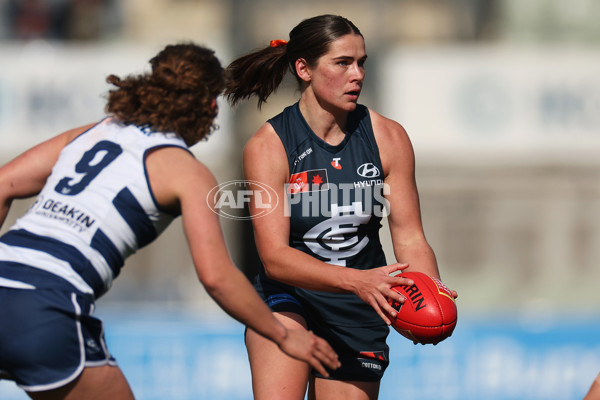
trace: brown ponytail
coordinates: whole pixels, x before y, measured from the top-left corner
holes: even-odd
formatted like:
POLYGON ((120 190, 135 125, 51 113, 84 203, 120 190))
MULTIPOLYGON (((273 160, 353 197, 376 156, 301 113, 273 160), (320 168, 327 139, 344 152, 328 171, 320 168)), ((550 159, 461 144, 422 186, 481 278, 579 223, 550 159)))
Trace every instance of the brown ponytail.
POLYGON ((314 66, 320 57, 328 52, 330 43, 344 35, 351 34, 362 35, 359 29, 349 20, 340 16, 328 14, 314 17, 304 20, 291 30, 289 42, 249 53, 233 61, 226 69, 227 80, 224 94, 232 106, 253 96, 258 96, 258 108, 262 105, 272 93, 276 91, 288 69, 295 75, 300 86, 301 79, 296 75, 295 66, 296 60, 303 58, 310 66, 314 66))
POLYGON ((286 74, 288 67, 288 62, 286 54, 287 45, 270 47, 250 53, 235 60, 226 69, 227 82, 224 94, 231 105, 235 105, 241 100, 247 99, 254 95, 258 97, 258 106, 259 108, 278 87, 286 74))

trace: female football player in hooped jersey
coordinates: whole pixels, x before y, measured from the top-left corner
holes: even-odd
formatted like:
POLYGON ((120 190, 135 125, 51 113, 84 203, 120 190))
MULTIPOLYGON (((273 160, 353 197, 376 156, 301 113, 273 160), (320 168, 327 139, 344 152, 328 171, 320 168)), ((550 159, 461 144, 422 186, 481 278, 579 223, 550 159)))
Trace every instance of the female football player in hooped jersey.
MULTIPOLYGON (((321 15, 303 21, 290 31, 289 40, 273 40, 269 46, 236 59, 227 68, 228 78, 225 94, 232 105, 251 96, 257 96, 259 107, 278 86, 289 68, 300 85, 300 100, 263 125, 247 144, 243 153, 246 179, 277 189, 288 202, 280 202, 275 211, 253 219, 256 244, 263 266, 254 285, 279 319, 290 329, 308 329, 327 339, 338 353, 342 366, 327 377, 290 358, 250 329, 246 335, 255 399, 304 399, 307 386, 309 399, 376 399, 389 354, 386 338, 389 332, 390 316, 396 316, 387 299, 403 301, 390 287, 414 283, 394 273, 412 269, 440 278, 435 256, 424 235, 414 174, 413 151, 408 137, 401 125, 357 103, 363 84, 367 56, 363 36, 353 23, 341 16, 321 15), (387 207, 396 263, 387 265, 379 238, 380 220, 387 207)), ((261 211, 250 206, 251 213, 261 211)))
POLYGON ((211 172, 190 153, 188 147, 208 136, 217 112, 216 99, 224 87, 223 70, 213 51, 190 43, 167 46, 151 60, 152 72, 123 79, 110 75, 107 81, 118 87, 109 93, 107 107, 109 117, 98 123, 71 130, 36 146, 0 168, 0 226, 4 221, 12 200, 38 194, 36 203, 0 240, 0 378, 11 378, 34 399, 133 399, 131 388, 105 346, 102 322, 93 316, 94 300, 106 292, 118 274, 127 256, 156 238, 176 216, 181 215, 197 273, 208 292, 225 311, 272 342, 283 351, 325 373, 324 366, 336 368, 340 363, 330 346, 312 333, 289 330, 275 318, 245 277, 233 264, 227 252, 217 216, 207 203, 207 195, 216 184, 211 172))

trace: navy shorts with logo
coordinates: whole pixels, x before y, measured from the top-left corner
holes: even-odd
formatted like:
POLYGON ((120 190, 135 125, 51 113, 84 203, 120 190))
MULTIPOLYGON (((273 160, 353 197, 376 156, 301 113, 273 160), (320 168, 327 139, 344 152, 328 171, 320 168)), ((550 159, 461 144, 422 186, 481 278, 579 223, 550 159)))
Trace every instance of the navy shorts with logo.
MULTIPOLYGON (((310 310, 310 305, 304 303, 300 297, 296 296, 292 287, 259 276, 254 283, 258 292, 273 312, 291 312, 301 315, 305 320, 308 326, 316 335, 326 340, 338 355, 341 365, 339 369, 330 372, 329 379, 348 381, 365 381, 372 382, 381 380, 389 362, 389 348, 386 341, 390 329, 382 322, 376 325, 367 326, 352 324, 344 325, 336 324, 320 319, 319 314, 310 310)), ((324 379, 317 371, 313 370, 313 375, 324 379)))
POLYGON ((78 377, 86 366, 116 365, 105 344, 102 321, 92 316, 94 306, 93 297, 76 292, 53 289, 20 289, 0 287, 0 375, 8 374, 24 390, 33 392, 54 389, 69 383, 78 377))

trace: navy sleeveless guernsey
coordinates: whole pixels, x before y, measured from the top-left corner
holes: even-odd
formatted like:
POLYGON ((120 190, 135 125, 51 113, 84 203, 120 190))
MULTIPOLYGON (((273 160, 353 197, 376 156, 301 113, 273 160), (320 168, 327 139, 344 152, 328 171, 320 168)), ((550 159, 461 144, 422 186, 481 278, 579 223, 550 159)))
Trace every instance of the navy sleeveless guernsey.
MULTIPOLYGON (((384 196, 383 171, 368 109, 360 104, 349 116, 346 135, 342 142, 334 146, 325 142, 312 131, 302 115, 297 102, 269 121, 281 140, 288 158, 290 175, 289 183, 286 187, 288 198, 290 218, 290 246, 327 263, 357 269, 369 269, 387 265, 379 237, 382 217, 387 209, 384 196)), ((294 295, 301 301, 304 308, 323 322, 339 326, 372 326, 385 324, 373 309, 356 295, 324 292, 293 288, 294 295)))

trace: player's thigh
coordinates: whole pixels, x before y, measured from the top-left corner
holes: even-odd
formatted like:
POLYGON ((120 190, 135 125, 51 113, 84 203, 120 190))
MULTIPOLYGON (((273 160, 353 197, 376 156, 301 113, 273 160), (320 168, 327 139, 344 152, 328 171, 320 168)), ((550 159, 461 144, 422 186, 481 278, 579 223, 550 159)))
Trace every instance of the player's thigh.
POLYGON ((378 398, 380 383, 379 381, 372 382, 346 381, 324 379, 311 376, 308 395, 308 400, 335 400, 339 399, 350 400, 375 400, 378 398))
MULTIPOLYGON (((308 364, 297 360, 283 353, 276 344, 249 329, 246 333, 246 343, 252 376, 253 391, 255 400, 303 400, 305 395, 310 368, 308 364)), ((304 319, 297 314, 286 312, 275 312, 275 316, 287 329, 307 329, 304 319)))
POLYGON ((119 367, 106 365, 97 367, 86 367, 78 378, 74 381, 63 387, 49 391, 37 392, 29 392, 28 395, 35 400, 103 400, 107 399, 114 400, 133 400, 134 396, 130 387, 124 375, 119 367))

